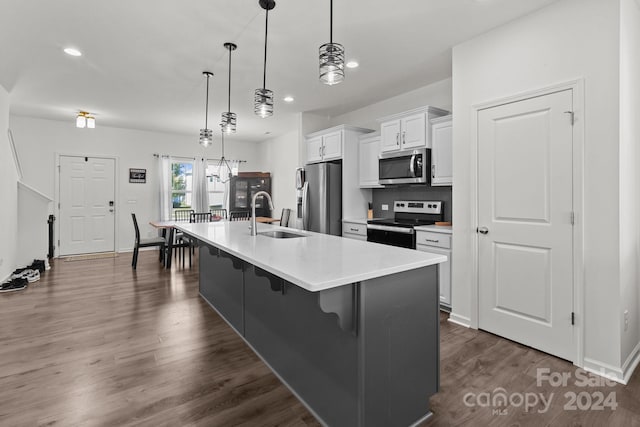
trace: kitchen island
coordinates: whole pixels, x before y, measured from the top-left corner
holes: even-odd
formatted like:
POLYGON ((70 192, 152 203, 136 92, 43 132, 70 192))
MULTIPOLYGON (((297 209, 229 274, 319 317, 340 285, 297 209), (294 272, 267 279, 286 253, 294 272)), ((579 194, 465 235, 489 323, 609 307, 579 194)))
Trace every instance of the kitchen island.
POLYGON ((321 234, 259 224, 258 236, 250 236, 247 222, 225 222, 184 224, 177 227, 199 241, 200 294, 236 331, 322 423, 331 426, 409 426, 430 416, 429 397, 438 391, 439 371, 439 334, 437 264, 447 260, 444 256, 321 234), (283 230, 303 236, 276 238, 262 234, 271 230, 283 230))

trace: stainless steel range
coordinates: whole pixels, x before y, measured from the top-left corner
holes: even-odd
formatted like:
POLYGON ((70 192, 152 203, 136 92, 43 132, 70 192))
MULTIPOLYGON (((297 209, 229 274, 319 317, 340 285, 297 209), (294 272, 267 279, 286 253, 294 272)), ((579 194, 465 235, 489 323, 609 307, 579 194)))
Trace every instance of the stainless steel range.
POLYGON ((416 243, 414 226, 427 225, 433 224, 438 221, 442 221, 444 217, 443 201, 394 201, 394 218, 369 220, 367 224, 367 241, 381 243, 396 246, 415 249, 416 243))

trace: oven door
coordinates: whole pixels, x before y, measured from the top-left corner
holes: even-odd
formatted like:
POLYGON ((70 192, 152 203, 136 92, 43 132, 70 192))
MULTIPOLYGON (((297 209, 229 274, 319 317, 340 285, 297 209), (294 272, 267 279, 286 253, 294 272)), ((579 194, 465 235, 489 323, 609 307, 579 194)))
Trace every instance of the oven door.
POLYGON ((396 227, 373 224, 367 224, 367 241, 412 249, 415 249, 415 232, 413 228, 396 227))
POLYGON ((426 174, 426 165, 428 161, 428 151, 425 149, 414 150, 394 153, 384 153, 379 156, 379 183, 384 185, 395 184, 405 184, 426 183, 428 179, 428 174, 426 174))

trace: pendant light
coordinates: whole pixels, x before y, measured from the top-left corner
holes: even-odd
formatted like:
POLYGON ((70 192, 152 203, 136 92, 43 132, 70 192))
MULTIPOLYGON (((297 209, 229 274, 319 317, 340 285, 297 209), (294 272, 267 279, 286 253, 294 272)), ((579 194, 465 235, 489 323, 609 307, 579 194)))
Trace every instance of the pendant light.
POLYGON ((225 157, 224 152, 224 132, 222 132, 221 137, 221 157, 219 161, 217 166, 218 172, 217 180, 221 183, 225 183, 231 180, 232 176, 232 170, 228 162, 225 157), (223 170, 227 169, 226 170, 227 174, 226 178, 222 177, 223 170))
POLYGON ((259 5, 266 11, 265 26, 264 62, 263 65, 263 84, 261 88, 255 90, 254 101, 254 113, 260 117, 265 118, 273 115, 273 92, 266 88, 266 74, 267 52, 268 20, 269 10, 272 10, 276 4, 274 0, 259 0, 259 5))
POLYGON ((212 130, 208 128, 208 116, 209 94, 209 80, 213 73, 208 71, 203 71, 202 74, 206 76, 206 92, 205 121, 205 125, 204 129, 200 129, 200 133, 199 142, 205 148, 210 146, 213 142, 213 134, 212 130))
POLYGON ((344 80, 344 48, 341 44, 333 42, 333 0, 330 0, 330 41, 320 46, 319 51, 319 77, 321 82, 328 85, 338 84, 344 80))
POLYGON ((227 111, 222 113, 221 128, 223 132, 228 134, 236 132, 236 122, 237 118, 236 114, 230 111, 231 84, 231 52, 237 49, 237 45, 233 43, 228 42, 224 43, 224 47, 229 50, 229 72, 228 95, 228 107, 227 111))

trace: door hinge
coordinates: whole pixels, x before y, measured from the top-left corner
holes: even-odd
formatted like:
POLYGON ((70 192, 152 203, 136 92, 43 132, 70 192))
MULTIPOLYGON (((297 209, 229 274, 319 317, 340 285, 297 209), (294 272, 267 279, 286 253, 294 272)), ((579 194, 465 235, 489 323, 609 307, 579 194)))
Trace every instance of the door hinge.
POLYGON ((58 204, 58 209, 62 208, 61 207, 60 201, 58 204))
POLYGON ((57 245, 58 246, 60 246, 60 241, 58 238, 57 245))
POLYGON ((575 314, 573 311, 571 314, 571 325, 575 325, 575 314))
POLYGON ((566 111, 563 113, 571 115, 570 116, 570 123, 573 127, 575 120, 575 113, 572 111, 566 111))
POLYGON ((575 212, 572 211, 570 214, 570 219, 571 225, 575 225, 575 212))

